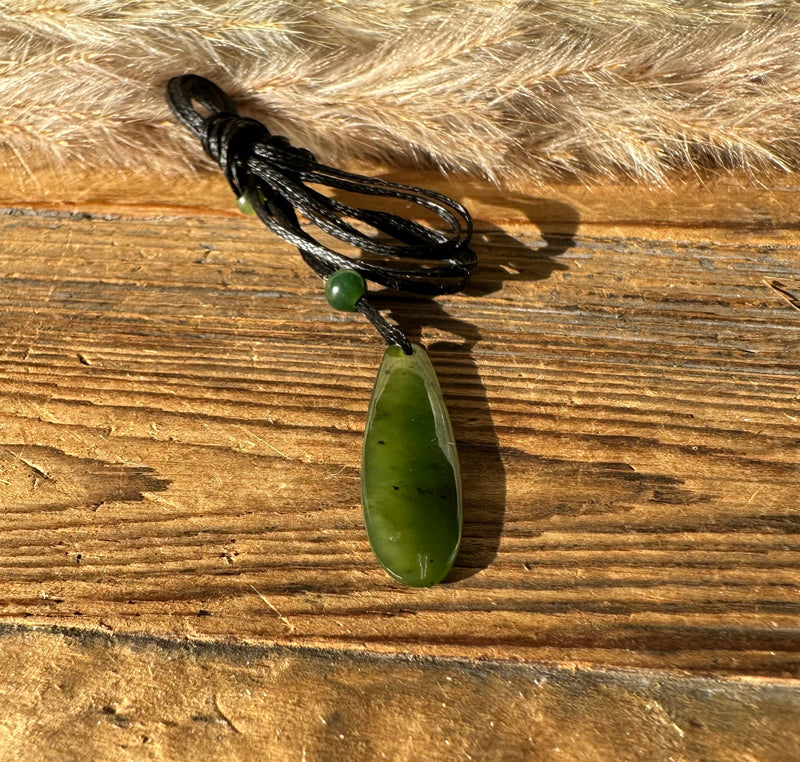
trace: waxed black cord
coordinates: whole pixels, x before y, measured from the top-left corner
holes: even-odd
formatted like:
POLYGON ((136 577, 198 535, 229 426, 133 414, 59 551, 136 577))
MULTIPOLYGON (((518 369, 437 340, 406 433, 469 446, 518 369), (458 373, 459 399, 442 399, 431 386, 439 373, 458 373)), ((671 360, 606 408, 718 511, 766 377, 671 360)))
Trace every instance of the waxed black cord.
MULTIPOLYGON (((472 230, 472 217, 462 205, 438 192, 343 171, 318 163, 310 151, 292 146, 284 136, 272 135, 260 121, 239 115, 233 101, 214 82, 190 73, 170 80, 167 87, 167 103, 177 119, 197 136, 207 154, 219 164, 237 197, 246 195, 259 219, 276 234, 297 247, 306 263, 323 279, 340 269, 357 270, 366 280, 394 289, 429 295, 450 293, 463 289, 477 265, 477 257, 469 247, 472 230), (355 207, 320 193, 307 183, 367 195, 399 199, 430 210, 444 223, 444 232, 391 213, 355 207), (298 212, 327 234, 379 259, 370 261, 347 256, 320 243, 300 226, 298 212), (385 243, 367 235, 346 221, 356 219, 389 236, 395 243, 385 243)), ((399 345, 407 355, 411 353, 411 343, 402 331, 387 321, 364 296, 355 305, 389 344, 399 345)))

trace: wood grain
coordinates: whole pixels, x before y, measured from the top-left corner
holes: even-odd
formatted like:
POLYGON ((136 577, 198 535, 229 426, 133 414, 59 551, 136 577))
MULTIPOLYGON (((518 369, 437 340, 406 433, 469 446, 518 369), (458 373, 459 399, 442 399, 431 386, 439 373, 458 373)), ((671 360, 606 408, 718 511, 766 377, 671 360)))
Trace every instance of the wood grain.
POLYGON ((8 760, 34 758, 45 762, 71 760, 265 760, 355 760, 515 762, 529 760, 673 762, 679 760, 784 762, 796 758, 800 697, 792 684, 673 676, 639 671, 572 670, 534 665, 417 658, 323 650, 181 642, 144 636, 109 636, 88 631, 50 629, 35 632, 0 627, 0 700, 4 708, 0 732, 0 757, 8 760))
POLYGON ((797 678, 800 671, 800 572, 798 347, 800 312, 772 284, 800 297, 800 189, 783 180, 750 190, 724 178, 667 189, 557 187, 513 193, 419 176, 409 179, 457 194, 475 212, 481 269, 466 293, 436 299, 377 295, 391 316, 428 345, 453 417, 464 472, 466 525, 463 551, 449 582, 430 590, 408 590, 389 580, 370 556, 360 517, 358 470, 364 413, 382 349, 373 329, 356 315, 333 314, 297 253, 235 210, 220 179, 101 178, 92 182, 39 174, 35 189, 2 188, 0 271, 0 563, 3 579, 0 620, 14 626, 57 626, 162 637, 504 660, 533 660, 583 668, 636 667, 719 675, 797 678))

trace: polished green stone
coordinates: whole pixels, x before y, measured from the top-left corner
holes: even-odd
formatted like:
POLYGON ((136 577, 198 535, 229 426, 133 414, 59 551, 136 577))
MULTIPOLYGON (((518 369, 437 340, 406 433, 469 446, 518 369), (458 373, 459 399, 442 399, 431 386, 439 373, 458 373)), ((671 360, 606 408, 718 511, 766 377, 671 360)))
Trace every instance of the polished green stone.
POLYGON ((255 212, 250 199, 246 193, 237 198, 237 206, 240 212, 247 215, 251 215, 255 214, 255 212))
POLYGON ((261 190, 259 189, 254 190, 250 189, 237 198, 237 206, 240 212, 246 215, 254 215, 255 211, 251 199, 250 194, 257 193, 259 198, 262 203, 264 202, 264 196, 261 190))
POLYGON ((406 356, 399 347, 391 346, 385 351, 370 403, 365 434, 362 462, 362 504, 368 536, 377 559, 391 575, 407 585, 421 587, 435 584, 444 578, 452 566, 461 541, 462 519, 460 472, 456 448, 449 418, 434 369, 423 347, 413 344, 413 354, 406 356))
POLYGON ((330 306, 337 310, 344 311, 355 311, 355 304, 368 292, 365 280, 361 274, 353 270, 347 269, 341 269, 332 273, 325 281, 325 296, 330 306))

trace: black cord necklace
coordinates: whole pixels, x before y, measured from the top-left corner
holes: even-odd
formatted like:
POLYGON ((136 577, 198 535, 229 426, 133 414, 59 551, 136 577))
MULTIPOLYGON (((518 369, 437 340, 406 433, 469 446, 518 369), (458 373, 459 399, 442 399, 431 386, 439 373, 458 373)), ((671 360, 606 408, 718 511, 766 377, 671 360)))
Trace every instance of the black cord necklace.
POLYGON ((463 289, 478 263, 469 245, 473 223, 467 210, 454 200, 433 191, 346 172, 318 163, 310 151, 292 146, 283 136, 272 135, 260 121, 238 115, 234 102, 213 82, 191 73, 169 80, 166 99, 175 117, 199 138, 206 153, 218 162, 236 195, 240 211, 254 213, 275 233, 296 247, 307 264, 325 280, 325 296, 334 309, 362 312, 389 345, 382 360, 368 412, 362 461, 362 503, 369 539, 379 561, 393 577, 412 586, 429 586, 442 580, 452 566, 460 544, 462 523, 460 473, 451 426, 433 367, 423 347, 411 343, 402 330, 388 322, 368 300, 366 280, 396 290, 432 295, 450 293, 463 289), (320 193, 307 183, 365 195, 399 199, 433 211, 446 226, 445 232, 391 213, 355 207, 320 193), (298 211, 324 233, 360 250, 372 259, 352 258, 323 245, 300 226, 298 211), (348 219, 361 222, 392 239, 388 244, 358 230, 348 219))

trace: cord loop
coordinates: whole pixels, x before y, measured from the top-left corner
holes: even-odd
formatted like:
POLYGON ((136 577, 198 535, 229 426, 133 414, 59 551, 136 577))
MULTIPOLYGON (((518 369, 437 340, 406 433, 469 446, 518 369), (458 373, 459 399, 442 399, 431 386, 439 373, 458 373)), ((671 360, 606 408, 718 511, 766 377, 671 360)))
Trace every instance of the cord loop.
MULTIPOLYGON (((297 247, 306 263, 324 279, 337 269, 353 269, 366 279, 388 288, 429 295, 452 293, 464 287, 477 266, 477 257, 469 247, 473 224, 469 212, 459 203, 437 192, 342 171, 319 163, 309 150, 292 146, 284 136, 272 135, 260 121, 239 115, 233 101, 214 83, 197 75, 189 74, 171 79, 167 87, 167 103, 178 120, 198 137, 206 153, 219 164, 238 198, 246 194, 257 215, 273 232, 297 247), (312 189, 309 184, 366 195, 392 198, 408 202, 434 213, 446 226, 445 232, 395 214, 353 206, 312 189), (353 258, 323 245, 300 226, 298 211, 324 233, 361 250, 363 257, 353 258), (389 238, 390 242, 358 230, 348 219, 360 222, 389 238)), ((390 324, 363 296, 356 305, 389 344, 396 344, 410 355, 411 343, 399 328, 390 324)))

